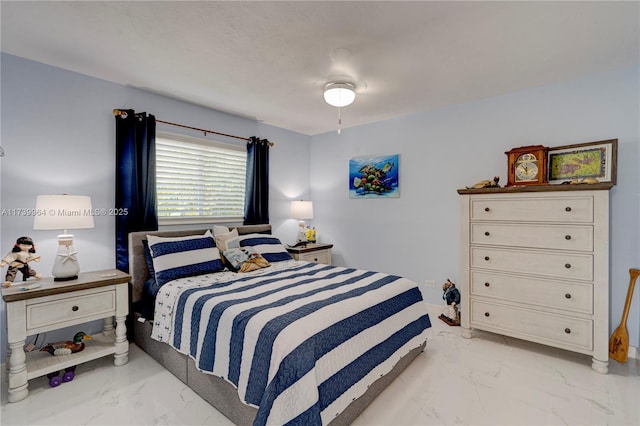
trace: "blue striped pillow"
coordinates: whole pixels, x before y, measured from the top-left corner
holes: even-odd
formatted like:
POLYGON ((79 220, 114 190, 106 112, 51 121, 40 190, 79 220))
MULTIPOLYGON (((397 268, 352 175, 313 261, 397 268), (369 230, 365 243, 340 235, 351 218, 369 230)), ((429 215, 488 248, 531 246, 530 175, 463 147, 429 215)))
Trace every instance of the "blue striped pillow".
POLYGON ((195 235, 183 237, 172 237, 168 238, 149 235, 147 237, 150 250, 152 256, 157 284, 161 286, 175 279, 217 272, 224 270, 219 251, 216 246, 211 232, 207 231, 204 235, 195 235))
POLYGON ((278 238, 265 234, 257 234, 248 234, 240 236, 240 247, 246 247, 251 246, 270 263, 282 261, 291 260, 291 256, 278 238))

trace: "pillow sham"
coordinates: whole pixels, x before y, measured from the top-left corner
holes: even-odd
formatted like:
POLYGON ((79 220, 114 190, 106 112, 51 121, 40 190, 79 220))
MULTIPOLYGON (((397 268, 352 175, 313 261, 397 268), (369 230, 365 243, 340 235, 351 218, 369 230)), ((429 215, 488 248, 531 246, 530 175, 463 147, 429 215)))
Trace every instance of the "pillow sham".
POLYGON ((255 234, 248 234, 240 236, 239 239, 240 247, 246 247, 251 246, 269 262, 279 262, 293 259, 279 239, 271 235, 253 233, 255 234))
POLYGON ((203 235, 194 235, 182 237, 159 237, 147 234, 147 237, 155 271, 156 283, 161 286, 175 279, 217 272, 224 270, 224 266, 210 230, 203 235))
POLYGON ((243 248, 232 248, 224 251, 223 255, 233 270, 241 272, 248 272, 270 266, 270 263, 263 257, 252 247, 245 247, 243 248))

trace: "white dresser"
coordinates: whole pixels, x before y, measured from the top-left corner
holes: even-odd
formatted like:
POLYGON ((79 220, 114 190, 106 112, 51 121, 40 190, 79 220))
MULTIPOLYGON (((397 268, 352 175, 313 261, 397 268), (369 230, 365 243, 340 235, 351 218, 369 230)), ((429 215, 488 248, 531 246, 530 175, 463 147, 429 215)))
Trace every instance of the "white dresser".
POLYGON ((461 189, 462 251, 462 267, 460 283, 461 299, 461 324, 463 337, 470 338, 472 328, 485 330, 581 353, 592 355, 592 368, 598 372, 608 373, 609 303, 609 191, 611 184, 587 185, 461 189))

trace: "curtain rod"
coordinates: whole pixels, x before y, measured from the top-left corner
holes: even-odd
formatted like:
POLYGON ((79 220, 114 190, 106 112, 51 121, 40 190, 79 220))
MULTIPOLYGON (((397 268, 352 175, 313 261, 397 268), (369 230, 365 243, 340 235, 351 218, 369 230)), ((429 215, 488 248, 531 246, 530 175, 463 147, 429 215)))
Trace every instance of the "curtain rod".
MULTIPOLYGON (((198 128, 162 120, 156 119, 156 123, 161 123, 173 126, 194 130, 198 131, 203 132, 205 136, 209 133, 227 137, 248 141, 250 141, 250 138, 243 137, 224 133, 214 131, 205 129, 198 128)), ((120 115, 121 111, 117 109, 113 110, 114 115, 120 115)), ((272 147, 276 144, 272 142, 268 142, 270 147, 272 147)))

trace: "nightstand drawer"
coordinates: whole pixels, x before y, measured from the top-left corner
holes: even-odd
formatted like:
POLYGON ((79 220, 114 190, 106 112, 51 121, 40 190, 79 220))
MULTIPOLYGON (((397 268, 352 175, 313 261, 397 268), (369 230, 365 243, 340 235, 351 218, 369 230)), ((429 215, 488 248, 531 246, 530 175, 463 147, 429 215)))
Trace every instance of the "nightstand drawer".
POLYGON ((298 255, 298 260, 319 263, 330 265, 331 263, 331 254, 330 250, 318 250, 313 252, 302 253, 298 255))
POLYGON ((80 320, 87 321, 98 318, 102 318, 111 313, 115 315, 116 307, 116 290, 109 290, 72 297, 63 298, 59 300, 52 300, 38 303, 28 304, 26 308, 27 320, 27 329, 50 327, 57 328, 65 326, 64 323, 76 324, 80 320))

